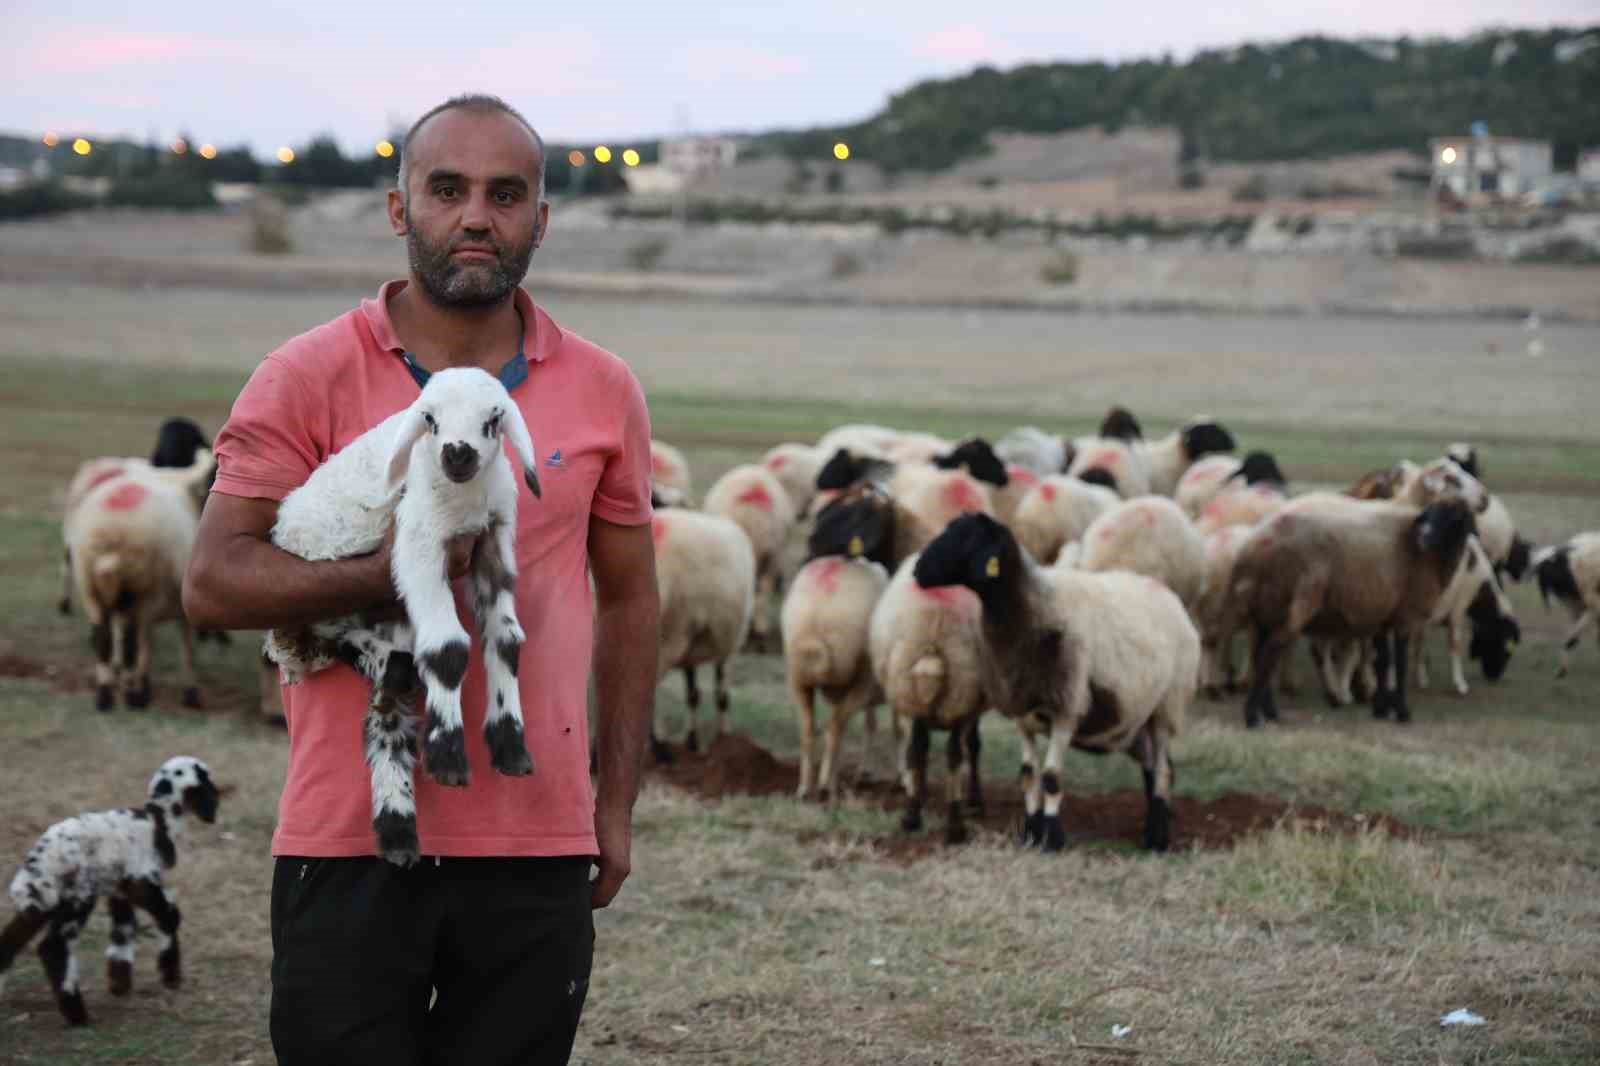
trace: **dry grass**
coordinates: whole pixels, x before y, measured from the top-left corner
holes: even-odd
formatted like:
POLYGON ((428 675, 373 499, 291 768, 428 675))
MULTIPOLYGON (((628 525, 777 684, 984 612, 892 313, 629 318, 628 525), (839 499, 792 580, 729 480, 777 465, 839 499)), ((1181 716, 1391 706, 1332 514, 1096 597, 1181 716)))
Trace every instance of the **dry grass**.
MULTIPOLYGON (((777 796, 706 803, 653 783, 638 807, 636 871, 617 906, 599 917, 600 953, 576 1061, 598 1064, 650 1062, 1579 1063, 1600 1053, 1600 848, 1593 696, 1600 683, 1600 658, 1586 642, 1566 683, 1552 683, 1556 621, 1516 589, 1528 639, 1502 686, 1478 686, 1469 699, 1424 693, 1410 729, 1316 706, 1312 692, 1286 702, 1284 727, 1246 736, 1237 704, 1201 705, 1177 752, 1181 795, 1267 792, 1344 811, 1396 817, 1409 831, 1342 833, 1291 821, 1229 849, 1146 857, 1114 845, 1088 845, 1056 858, 1021 853, 997 835, 911 863, 888 861, 876 843, 895 823, 873 798, 848 798, 832 812, 777 796), (1441 1030, 1438 1016, 1465 1005, 1490 1019, 1482 1029, 1441 1030)), ((282 734, 255 723, 250 642, 200 653, 208 713, 179 710, 169 684, 148 714, 95 715, 82 681, 88 660, 81 619, 54 616, 57 491, 84 454, 142 452, 159 418, 181 408, 214 429, 253 358, 281 336, 336 312, 345 296, 23 288, 0 286, 0 356, 23 369, 0 382, 0 448, 19 459, 0 492, 0 662, 54 669, 53 676, 0 677, 0 741, 8 787, 0 797, 0 862, 60 816, 136 800, 154 766, 180 750, 205 757, 232 792, 217 824, 188 836, 174 878, 183 906, 188 986, 169 994, 154 981, 152 947, 141 941, 134 997, 113 1001, 99 976, 103 913, 83 942, 90 1031, 64 1030, 31 954, 21 958, 0 1009, 0 1063, 266 1063, 268 845, 286 750, 282 734)), ((1564 490, 1517 493, 1512 508, 1538 540, 1600 524, 1593 421, 1579 418, 1583 357, 1550 355, 1533 381, 1523 365, 1473 355, 1472 325, 1078 318, 985 314, 970 328, 961 314, 624 303, 560 297, 555 309, 569 324, 638 358, 662 436, 687 442, 699 485, 768 442, 866 413, 950 432, 1045 416, 1076 429, 1115 397, 1151 415, 1146 426, 1196 410, 1278 413, 1247 431, 1341 479, 1387 448, 1414 450, 1492 427, 1490 480, 1536 467, 1564 490), (1451 368, 1445 397, 1421 384, 1451 368), (1230 353, 1202 364, 1192 352, 1230 353)), ((735 666, 734 727, 787 760, 797 746, 776 658, 746 657, 735 666)), ((1065 774, 1073 793, 1136 788, 1130 763, 1073 755, 1065 774)), ((1008 726, 986 721, 984 772, 991 791, 1010 788, 1018 754, 1008 726)), ((681 690, 674 681, 658 697, 668 730, 680 729, 681 690)), ((171 634, 158 635, 157 678, 172 678, 171 634)))

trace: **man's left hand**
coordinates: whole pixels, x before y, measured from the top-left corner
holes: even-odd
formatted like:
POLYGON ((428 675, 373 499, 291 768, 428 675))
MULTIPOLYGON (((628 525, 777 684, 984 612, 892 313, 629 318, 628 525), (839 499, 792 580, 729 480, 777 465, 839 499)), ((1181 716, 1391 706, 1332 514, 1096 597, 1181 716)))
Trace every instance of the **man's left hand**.
POLYGON ((593 910, 607 907, 616 896, 631 870, 631 812, 624 811, 620 813, 596 812, 595 831, 599 851, 597 876, 591 883, 592 892, 591 903, 593 910))

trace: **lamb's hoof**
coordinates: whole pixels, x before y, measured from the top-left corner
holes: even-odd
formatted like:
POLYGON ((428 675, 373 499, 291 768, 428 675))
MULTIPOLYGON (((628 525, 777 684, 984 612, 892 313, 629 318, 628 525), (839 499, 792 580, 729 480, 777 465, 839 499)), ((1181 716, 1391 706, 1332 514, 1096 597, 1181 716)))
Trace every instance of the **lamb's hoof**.
POLYGON ((121 960, 113 959, 108 961, 107 973, 108 981, 108 988, 111 994, 119 997, 128 995, 131 991, 132 985, 132 968, 131 963, 121 960))
POLYGON ((833 797, 830 789, 826 787, 822 787, 817 790, 816 795, 817 801, 823 805, 831 805, 833 797))
POLYGON ((1058 817, 1045 817, 1043 829, 1042 850, 1047 853, 1061 852, 1065 846, 1066 840, 1064 829, 1058 817))
POLYGON ((923 826, 923 819, 921 810, 916 808, 908 808, 903 814, 899 824, 904 832, 913 833, 921 830, 923 826))
POLYGON ((113 692, 110 686, 101 685, 96 688, 95 706, 98 712, 108 712, 112 710, 114 702, 113 692))
POLYGON ((1214 684, 1205 685, 1201 690, 1202 698, 1212 702, 1219 702, 1223 700, 1224 696, 1222 688, 1214 684))
POLYGON ((129 709, 142 710, 147 708, 151 701, 151 692, 149 684, 146 682, 139 687, 127 690, 124 695, 124 703, 129 709))
POLYGON ((985 812, 985 807, 981 798, 969 799, 966 803, 965 814, 979 818, 982 818, 985 812))
POLYGON ((685 749, 689 752, 696 753, 700 750, 698 741, 697 734, 693 729, 687 732, 684 743, 685 749))
POLYGON ((182 977, 180 972, 175 969, 171 970, 163 969, 161 975, 162 985, 166 988, 172 990, 179 989, 182 985, 182 977))
POLYGON ((373 819, 373 827, 377 838, 379 850, 385 860, 403 868, 409 867, 417 862, 420 857, 415 815, 406 815, 390 811, 382 811, 373 819))
POLYGON ((1253 729, 1261 727, 1263 723, 1263 719, 1259 712, 1253 710, 1247 712, 1245 716, 1245 725, 1247 729, 1253 729))
POLYGON ((61 615, 71 615, 71 604, 69 598, 63 597, 58 603, 58 610, 61 615))
POLYGON ((89 1021, 84 1003, 81 994, 74 993, 70 999, 63 999, 59 1001, 61 1010, 67 1025, 75 1027, 87 1025, 89 1021))
POLYGON ((673 753, 667 745, 654 737, 650 737, 650 748, 652 757, 657 764, 668 765, 674 761, 673 753))
POLYGON ((507 776, 527 776, 533 772, 533 762, 527 750, 524 734, 520 725, 508 716, 485 724, 485 739, 489 749, 491 766, 500 773, 507 776))
POLYGON ((963 821, 953 818, 946 821, 944 833, 944 843, 948 846, 957 846, 967 842, 969 835, 963 821))
POLYGON ((464 741, 464 730, 457 728, 448 730, 432 726, 431 722, 424 748, 424 758, 428 772, 438 784, 448 787, 466 787, 470 777, 464 741))
POLYGON ((1166 802, 1156 799, 1153 803, 1147 819, 1144 836, 1144 847, 1148 850, 1156 852, 1166 852, 1170 845, 1170 808, 1166 802))
POLYGON ((1402 704, 1396 708, 1395 717, 1397 724, 1407 724, 1411 722, 1412 717, 1408 706, 1402 704))
POLYGON ((192 709, 200 709, 202 705, 198 688, 194 686, 189 686, 184 689, 181 698, 181 702, 184 707, 192 709))
POLYGON ((1041 811, 1025 816, 1020 841, 1021 845, 1026 848, 1036 847, 1042 844, 1045 834, 1045 817, 1041 811))

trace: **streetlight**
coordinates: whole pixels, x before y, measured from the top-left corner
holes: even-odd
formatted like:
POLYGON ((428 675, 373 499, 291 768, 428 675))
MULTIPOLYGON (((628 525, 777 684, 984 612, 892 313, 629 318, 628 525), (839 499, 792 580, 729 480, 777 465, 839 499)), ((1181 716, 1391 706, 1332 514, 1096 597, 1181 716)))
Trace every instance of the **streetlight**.
POLYGON ((89 155, 92 149, 92 145, 89 140, 80 137, 74 140, 72 147, 74 152, 81 156, 85 156, 89 155))
POLYGON ((568 157, 569 164, 573 167, 580 167, 584 165, 586 161, 585 155, 581 150, 574 149, 568 152, 568 157))
POLYGON ((53 148, 60 142, 57 134, 53 132, 46 132, 42 138, 42 142, 45 146, 53 148))
POLYGON ((395 147, 388 139, 378 141, 374 150, 377 155, 386 159, 392 157, 395 152, 395 147))
POLYGON ((276 156, 280 163, 287 165, 293 162, 295 158, 295 153, 289 146, 282 146, 277 149, 276 156))
POLYGON ((179 137, 172 143, 171 148, 174 154, 179 155, 187 154, 188 148, 188 144, 184 138, 179 137))
POLYGON ((201 146, 198 151, 200 156, 207 160, 211 160, 217 157, 217 150, 214 145, 207 143, 201 146))
POLYGON ((1457 155, 1456 149, 1452 147, 1445 147, 1441 154, 1441 161, 1447 165, 1452 164, 1456 161, 1457 155))
POLYGON ((605 145, 599 145, 595 147, 593 154, 596 161, 602 164, 608 163, 612 157, 612 151, 605 145))
POLYGON ((623 151, 622 159, 624 164, 629 167, 635 167, 639 165, 640 161, 640 154, 635 149, 629 148, 623 151))
POLYGON ((850 155, 850 147, 844 142, 837 142, 833 147, 833 154, 836 159, 840 161, 844 161, 848 159, 850 155))

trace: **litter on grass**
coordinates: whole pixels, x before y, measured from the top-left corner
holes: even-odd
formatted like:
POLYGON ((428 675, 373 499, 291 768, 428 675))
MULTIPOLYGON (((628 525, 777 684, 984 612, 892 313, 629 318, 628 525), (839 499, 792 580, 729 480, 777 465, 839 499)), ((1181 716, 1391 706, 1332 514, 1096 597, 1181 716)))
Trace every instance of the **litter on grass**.
POLYGON ((1441 1027, 1447 1027, 1460 1025, 1469 1026, 1480 1026, 1486 1024, 1486 1020, 1481 1016, 1465 1008, 1461 1008, 1444 1015, 1440 1021, 1441 1027))

